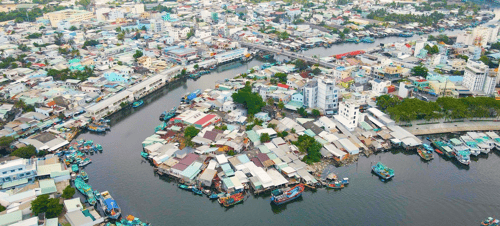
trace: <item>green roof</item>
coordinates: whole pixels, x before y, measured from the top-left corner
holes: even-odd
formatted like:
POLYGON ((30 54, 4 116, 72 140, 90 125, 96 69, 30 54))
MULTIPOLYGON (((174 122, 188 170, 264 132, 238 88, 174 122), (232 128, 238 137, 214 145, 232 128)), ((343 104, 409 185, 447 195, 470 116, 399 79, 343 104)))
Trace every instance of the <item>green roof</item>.
POLYGON ((40 180, 39 183, 42 195, 43 194, 49 194, 57 192, 57 189, 55 183, 53 179, 48 179, 44 180, 40 180))
MULTIPOLYGON (((28 179, 26 178, 24 178, 20 180, 16 180, 11 182, 7 182, 3 183, 2 188, 3 189, 4 189, 17 186, 20 185, 28 183, 28 179)), ((0 223, 0 225, 4 225, 2 224, 0 223)))
POLYGON ((251 130, 250 131, 246 131, 248 138, 254 143, 258 142, 260 141, 260 137, 255 131, 251 130))
POLYGON ((314 137, 316 135, 312 130, 308 129, 304 131, 305 134, 311 137, 314 137))
POLYGON ((5 215, 0 215, 0 225, 9 225, 18 222, 22 220, 22 212, 23 211, 19 210, 14 212, 3 214, 5 215))
POLYGON ((268 146, 262 145, 258 145, 260 146, 256 146, 259 148, 260 152, 266 154, 270 152, 270 150, 266 147, 268 146))
POLYGON ((58 226, 58 218, 51 218, 46 220, 46 224, 44 225, 49 226, 58 226))

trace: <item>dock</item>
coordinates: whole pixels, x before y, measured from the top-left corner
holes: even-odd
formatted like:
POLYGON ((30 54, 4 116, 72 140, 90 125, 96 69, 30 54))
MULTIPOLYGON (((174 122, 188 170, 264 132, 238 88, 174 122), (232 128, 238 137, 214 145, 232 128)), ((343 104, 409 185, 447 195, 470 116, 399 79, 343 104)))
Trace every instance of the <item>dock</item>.
POLYGON ((457 122, 443 123, 420 125, 414 125, 410 127, 404 127, 407 131, 415 135, 422 135, 435 134, 450 133, 470 131, 493 131, 500 130, 500 124, 496 121, 491 121, 473 121, 457 122))

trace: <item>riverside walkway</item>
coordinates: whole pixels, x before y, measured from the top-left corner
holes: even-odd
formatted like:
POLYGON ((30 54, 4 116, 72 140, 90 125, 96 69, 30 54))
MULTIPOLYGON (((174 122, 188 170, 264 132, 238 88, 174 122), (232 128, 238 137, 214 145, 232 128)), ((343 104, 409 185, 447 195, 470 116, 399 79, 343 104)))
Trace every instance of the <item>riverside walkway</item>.
POLYGON ((423 135, 432 134, 449 133, 471 131, 485 131, 500 130, 500 122, 489 120, 487 121, 470 121, 458 122, 442 123, 432 124, 418 125, 414 124, 413 126, 409 127, 402 127, 409 132, 415 135, 423 135))

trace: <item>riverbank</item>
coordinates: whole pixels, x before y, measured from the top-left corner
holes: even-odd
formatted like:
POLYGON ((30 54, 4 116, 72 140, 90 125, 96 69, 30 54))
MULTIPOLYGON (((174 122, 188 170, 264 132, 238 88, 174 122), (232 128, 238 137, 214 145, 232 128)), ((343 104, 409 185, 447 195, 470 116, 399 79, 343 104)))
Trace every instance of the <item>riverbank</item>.
POLYGON ((472 131, 500 131, 500 122, 493 120, 487 120, 483 121, 478 120, 478 121, 454 122, 440 123, 420 125, 415 125, 408 127, 404 127, 407 131, 415 135, 439 134, 448 133, 454 133, 472 131))

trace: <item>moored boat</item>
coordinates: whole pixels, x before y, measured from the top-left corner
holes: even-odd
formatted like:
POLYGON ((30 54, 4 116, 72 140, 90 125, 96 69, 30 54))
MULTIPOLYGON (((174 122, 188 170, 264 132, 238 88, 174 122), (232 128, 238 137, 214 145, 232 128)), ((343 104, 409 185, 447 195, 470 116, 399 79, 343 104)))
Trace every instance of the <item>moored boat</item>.
POLYGON ((225 197, 219 198, 219 203, 226 207, 229 207, 237 204, 243 201, 244 197, 243 193, 237 193, 227 197, 225 197))
POLYGON ((80 173, 80 175, 84 181, 88 181, 89 178, 88 175, 85 171, 81 170, 80 173))
POLYGON ((340 182, 337 182, 337 181, 333 183, 330 183, 326 186, 329 188, 337 189, 341 189, 344 188, 344 184, 340 182))
POLYGON ((429 161, 433 159, 433 154, 427 150, 421 147, 418 147, 417 150, 418 155, 423 159, 427 161, 429 161))
POLYGON ((386 180, 388 180, 395 176, 394 171, 394 170, 389 168, 383 164, 379 162, 376 165, 372 166, 372 171, 377 175, 383 179, 386 180))
POLYGON ((191 189, 194 194, 199 195, 203 195, 203 192, 197 188, 195 187, 194 187, 191 189))
POLYGON ((500 224, 500 220, 492 218, 493 217, 489 217, 480 223, 482 224, 480 225, 485 226, 498 226, 500 224))
POLYGON ((461 163, 465 165, 469 165, 471 163, 470 158, 470 154, 471 154, 467 147, 463 145, 459 146, 454 146, 454 148, 453 148, 456 159, 461 163))
POLYGON ((283 191, 279 189, 272 191, 271 196, 271 200, 273 204, 280 205, 286 203, 295 199, 301 196, 305 188, 304 184, 299 184, 286 191, 283 191))
POLYGON ((147 152, 142 151, 141 154, 142 157, 147 159, 149 155, 147 152))
POLYGON ((121 210, 119 206, 118 206, 116 202, 113 198, 108 191, 103 191, 105 192, 100 193, 100 203, 101 207, 106 215, 110 218, 115 220, 119 218, 121 214, 121 210))
POLYGON ((140 101, 137 101, 133 103, 133 107, 136 108, 142 105, 143 105, 144 101, 142 100, 138 100, 140 101))

